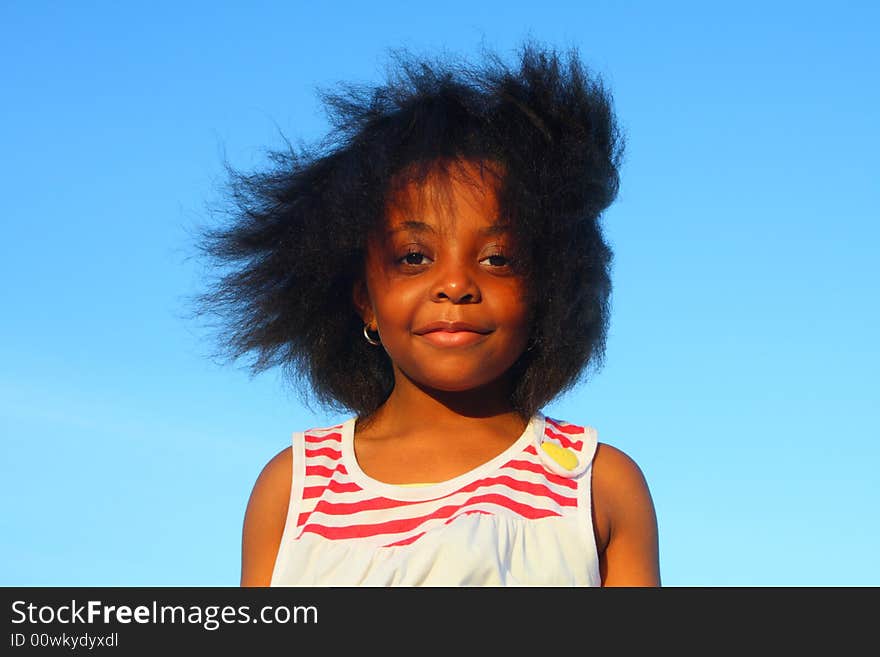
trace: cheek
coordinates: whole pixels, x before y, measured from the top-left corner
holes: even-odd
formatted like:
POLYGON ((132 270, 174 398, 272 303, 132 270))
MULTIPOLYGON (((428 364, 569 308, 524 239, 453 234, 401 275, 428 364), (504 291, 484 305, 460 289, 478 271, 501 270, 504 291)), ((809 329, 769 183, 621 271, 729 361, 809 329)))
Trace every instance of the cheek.
POLYGON ((510 326, 524 327, 530 323, 531 309, 524 286, 520 283, 510 283, 495 292, 495 311, 499 317, 503 317, 510 326))
POLYGON ((393 284, 389 285, 387 281, 378 281, 372 295, 373 303, 380 327, 384 324, 386 328, 407 326, 411 320, 413 315, 424 295, 424 290, 415 285, 407 285, 393 284))

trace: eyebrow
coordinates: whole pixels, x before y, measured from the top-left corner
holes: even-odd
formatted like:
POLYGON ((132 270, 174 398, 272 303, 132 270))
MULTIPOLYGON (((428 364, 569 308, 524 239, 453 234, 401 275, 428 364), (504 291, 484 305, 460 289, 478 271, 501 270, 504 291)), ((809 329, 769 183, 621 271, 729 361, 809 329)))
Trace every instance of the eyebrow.
MULTIPOLYGON (((436 233, 434 227, 422 221, 408 220, 400 223, 388 231, 389 234, 395 234, 399 232, 410 231, 421 233, 436 233)), ((509 233, 510 229, 507 224, 496 221, 496 222, 487 227, 480 230, 480 234, 490 236, 509 233)))

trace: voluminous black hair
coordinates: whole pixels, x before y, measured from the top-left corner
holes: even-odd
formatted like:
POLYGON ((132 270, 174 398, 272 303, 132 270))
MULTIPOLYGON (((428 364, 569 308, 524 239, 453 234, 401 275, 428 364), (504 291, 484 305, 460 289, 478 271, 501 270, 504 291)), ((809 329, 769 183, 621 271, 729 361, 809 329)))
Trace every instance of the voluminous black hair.
POLYGON ((526 418, 579 381, 590 366, 603 362, 609 314, 611 252, 602 235, 600 216, 616 197, 623 143, 608 94, 601 80, 586 69, 575 50, 564 53, 528 42, 519 48, 515 65, 506 65, 498 55, 484 52, 481 64, 470 64, 450 58, 419 58, 405 51, 393 51, 386 81, 376 86, 345 84, 319 92, 333 129, 316 145, 270 151, 266 170, 245 174, 227 165, 226 225, 203 229, 198 247, 214 266, 226 271, 197 300, 197 314, 222 317, 221 353, 234 359, 253 352, 252 374, 280 365, 308 404, 310 394, 327 408, 350 410, 367 417, 383 403, 394 387, 393 371, 387 353, 363 340, 363 323, 352 302, 353 284, 362 276, 367 238, 383 218, 390 191, 403 178, 422 179, 433 163, 469 160, 503 165, 498 196, 501 215, 511 222, 521 253, 517 260, 526 275, 535 314, 529 346, 514 366, 513 406, 526 418))

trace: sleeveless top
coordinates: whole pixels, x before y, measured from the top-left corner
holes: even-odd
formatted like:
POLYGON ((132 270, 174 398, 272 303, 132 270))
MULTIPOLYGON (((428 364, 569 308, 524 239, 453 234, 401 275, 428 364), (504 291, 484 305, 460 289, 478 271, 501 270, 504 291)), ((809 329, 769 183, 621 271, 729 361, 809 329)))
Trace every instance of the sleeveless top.
POLYGON ((269 586, 601 586, 598 558, 591 516, 591 473, 598 435, 593 427, 582 427, 535 413, 521 436, 504 452, 473 470, 441 483, 418 486, 392 485, 371 478, 361 470, 354 455, 353 440, 356 417, 331 427, 313 429, 293 434, 293 477, 286 522, 269 586))

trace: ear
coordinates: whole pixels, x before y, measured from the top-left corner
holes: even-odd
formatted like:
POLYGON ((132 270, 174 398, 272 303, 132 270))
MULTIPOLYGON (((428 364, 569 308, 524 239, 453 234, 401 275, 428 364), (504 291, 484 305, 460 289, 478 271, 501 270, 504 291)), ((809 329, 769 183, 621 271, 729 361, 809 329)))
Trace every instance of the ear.
POLYGON ((354 283, 352 289, 352 300, 355 308, 366 325, 374 322, 374 315, 366 283, 362 278, 358 278, 354 283))

